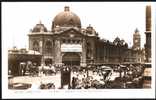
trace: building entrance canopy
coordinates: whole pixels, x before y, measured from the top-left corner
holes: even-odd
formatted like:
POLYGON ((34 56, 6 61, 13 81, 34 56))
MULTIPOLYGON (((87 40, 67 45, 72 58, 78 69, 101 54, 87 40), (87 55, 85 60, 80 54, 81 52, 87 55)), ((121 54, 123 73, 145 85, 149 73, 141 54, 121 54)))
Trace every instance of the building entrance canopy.
POLYGON ((82 52, 82 45, 78 44, 62 44, 61 47, 61 52, 82 52))

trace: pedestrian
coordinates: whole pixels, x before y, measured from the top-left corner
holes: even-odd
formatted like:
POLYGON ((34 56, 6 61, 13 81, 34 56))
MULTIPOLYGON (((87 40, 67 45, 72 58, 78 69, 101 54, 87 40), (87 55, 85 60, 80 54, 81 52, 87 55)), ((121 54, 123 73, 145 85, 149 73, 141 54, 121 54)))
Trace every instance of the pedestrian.
POLYGON ((76 87, 76 78, 74 77, 72 77, 72 89, 75 89, 76 87))

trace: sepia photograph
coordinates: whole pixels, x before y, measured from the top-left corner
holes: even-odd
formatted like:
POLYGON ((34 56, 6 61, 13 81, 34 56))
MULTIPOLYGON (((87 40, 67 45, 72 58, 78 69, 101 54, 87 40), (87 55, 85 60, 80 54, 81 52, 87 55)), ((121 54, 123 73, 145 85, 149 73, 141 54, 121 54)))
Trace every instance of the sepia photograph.
POLYGON ((2 94, 4 98, 123 98, 151 98, 155 97, 154 89, 155 85, 155 12, 154 3, 150 2, 2 2, 2 79, 2 94))

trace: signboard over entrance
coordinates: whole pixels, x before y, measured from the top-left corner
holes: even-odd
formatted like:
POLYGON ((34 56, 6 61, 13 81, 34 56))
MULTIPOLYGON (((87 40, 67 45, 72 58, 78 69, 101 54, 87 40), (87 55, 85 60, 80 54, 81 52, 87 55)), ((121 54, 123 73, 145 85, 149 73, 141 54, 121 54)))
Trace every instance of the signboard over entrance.
POLYGON ((61 52, 82 52, 82 45, 78 44, 62 44, 61 47, 61 52))

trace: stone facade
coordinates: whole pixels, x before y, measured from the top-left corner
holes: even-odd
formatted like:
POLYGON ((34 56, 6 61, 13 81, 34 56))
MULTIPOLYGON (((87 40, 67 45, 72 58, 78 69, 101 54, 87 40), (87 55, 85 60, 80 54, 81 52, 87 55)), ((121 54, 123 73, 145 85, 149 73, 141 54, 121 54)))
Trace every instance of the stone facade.
MULTIPOLYGON (((41 22, 35 26, 29 34, 28 33, 29 39, 29 49, 32 50, 38 51, 43 55, 42 60, 42 64, 55 64, 59 65, 61 64, 78 65, 85 66, 88 64, 95 64, 114 63, 121 63, 126 62, 127 56, 127 52, 129 52, 128 44, 123 40, 122 40, 118 37, 112 42, 108 41, 110 40, 101 39, 98 37, 98 33, 95 30, 91 25, 85 28, 81 28, 81 22, 79 17, 74 13, 70 11, 69 7, 66 6, 64 11, 56 15, 56 16, 52 22, 52 27, 50 31, 48 31, 46 27, 41 22)), ((138 39, 139 43, 135 44, 140 47, 140 37, 136 39, 138 39)))

